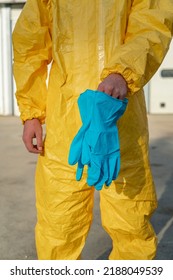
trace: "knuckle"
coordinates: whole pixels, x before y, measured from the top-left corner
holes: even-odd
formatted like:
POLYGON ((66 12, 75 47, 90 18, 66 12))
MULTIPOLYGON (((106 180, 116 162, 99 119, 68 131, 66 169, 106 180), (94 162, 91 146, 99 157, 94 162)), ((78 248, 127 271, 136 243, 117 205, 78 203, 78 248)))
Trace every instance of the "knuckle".
POLYGON ((112 87, 114 86, 108 85, 105 87, 105 91, 110 94, 111 94, 114 88, 112 87))

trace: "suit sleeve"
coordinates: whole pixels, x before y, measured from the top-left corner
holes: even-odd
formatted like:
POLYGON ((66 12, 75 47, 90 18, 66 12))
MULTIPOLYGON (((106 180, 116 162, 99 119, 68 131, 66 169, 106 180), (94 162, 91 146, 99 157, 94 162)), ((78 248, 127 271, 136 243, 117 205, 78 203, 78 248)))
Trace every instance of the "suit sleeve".
POLYGON ((47 74, 47 65, 52 61, 52 50, 51 33, 50 6, 48 1, 44 0, 28 0, 25 5, 18 19, 14 29, 12 37, 13 41, 13 51, 14 55, 13 72, 16 85, 16 95, 17 101, 21 115, 20 116, 23 122, 29 119, 38 118, 42 124, 44 123, 46 112, 46 106, 47 88, 46 84, 47 74))
POLYGON ((129 90, 129 95, 131 95, 138 91, 150 80, 161 64, 169 48, 173 32, 173 0, 133 0, 126 31, 124 42, 121 46, 117 47, 116 51, 109 62, 105 66, 101 74, 101 81, 110 74, 113 73, 118 73, 122 75, 127 82, 129 90))

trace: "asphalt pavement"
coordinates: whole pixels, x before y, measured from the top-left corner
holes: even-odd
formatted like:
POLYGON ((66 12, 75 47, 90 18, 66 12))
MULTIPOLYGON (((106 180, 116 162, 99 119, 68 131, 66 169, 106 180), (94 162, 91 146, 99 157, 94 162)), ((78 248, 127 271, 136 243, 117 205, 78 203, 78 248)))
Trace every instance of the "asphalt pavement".
MULTIPOLYGON (((29 153, 25 149, 21 138, 22 134, 22 125, 18 117, 6 116, 8 117, 0 116, 0 260, 37 260, 35 247, 34 230, 36 219, 34 181, 34 175, 37 156, 29 153)), ((148 115, 150 138, 150 158, 159 204, 158 208, 152 218, 152 222, 158 237, 159 242, 156 260, 173 260, 173 114, 169 115, 148 115)), ((111 250, 111 241, 109 237, 101 227, 99 205, 99 192, 95 192, 94 220, 83 252, 82 258, 86 260, 106 260, 111 250)))

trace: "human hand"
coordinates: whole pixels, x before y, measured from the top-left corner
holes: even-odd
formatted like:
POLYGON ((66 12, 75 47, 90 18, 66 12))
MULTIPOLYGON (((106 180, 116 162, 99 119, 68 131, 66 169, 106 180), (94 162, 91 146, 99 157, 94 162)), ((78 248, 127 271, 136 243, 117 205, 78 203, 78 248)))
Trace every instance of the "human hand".
POLYGON ((39 120, 37 119, 34 119, 30 120, 26 120, 24 124, 23 135, 23 137, 22 138, 25 145, 25 146, 29 152, 39 154, 43 153, 43 149, 42 130, 42 126, 39 120), (36 145, 34 145, 33 140, 35 137, 36 139, 36 145))
POLYGON ((98 86, 97 90, 103 92, 108 93, 106 94, 113 96, 111 97, 117 98, 122 100, 126 97, 127 93, 127 83, 124 78, 119 74, 115 73, 112 73, 103 80, 98 86))

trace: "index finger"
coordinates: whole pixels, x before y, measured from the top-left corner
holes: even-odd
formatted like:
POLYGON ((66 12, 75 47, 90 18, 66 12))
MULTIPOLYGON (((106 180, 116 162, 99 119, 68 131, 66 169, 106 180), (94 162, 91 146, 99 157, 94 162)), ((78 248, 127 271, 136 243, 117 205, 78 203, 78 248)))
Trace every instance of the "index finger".
POLYGON ((37 146, 33 144, 33 138, 26 138, 28 139, 23 138, 24 143, 27 150, 31 153, 36 153, 37 154, 41 152, 37 149, 37 146))

